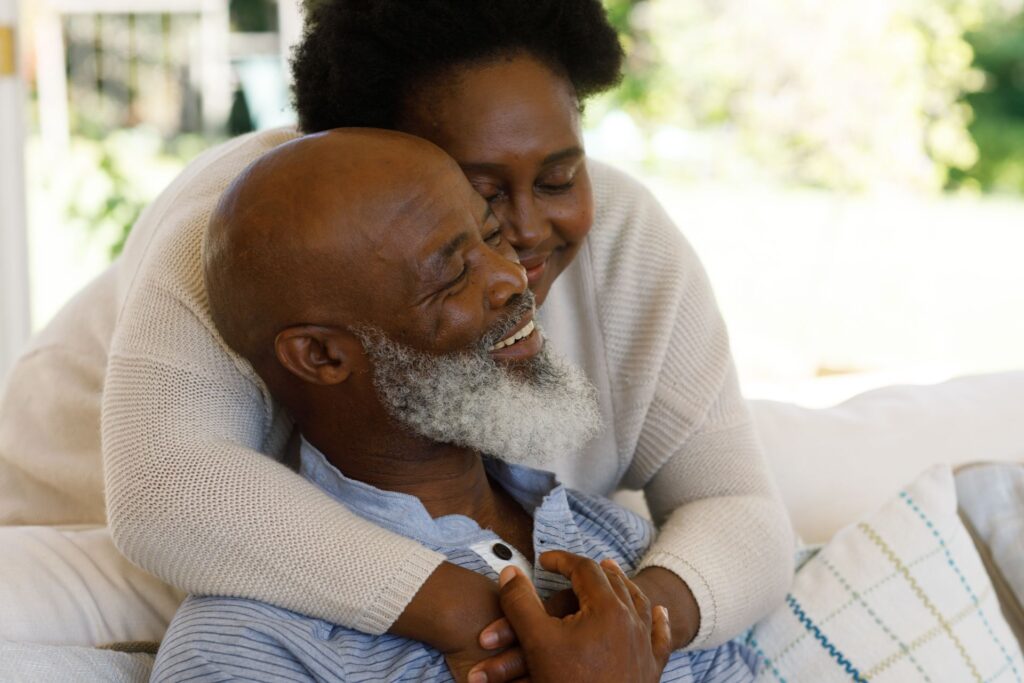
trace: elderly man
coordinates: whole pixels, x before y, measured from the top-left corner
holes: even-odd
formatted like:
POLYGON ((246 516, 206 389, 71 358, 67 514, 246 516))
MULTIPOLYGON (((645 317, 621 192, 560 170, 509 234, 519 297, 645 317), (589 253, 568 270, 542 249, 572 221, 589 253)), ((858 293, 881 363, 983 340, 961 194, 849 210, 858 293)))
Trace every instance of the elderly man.
MULTIPOLYGON (((487 203, 473 190, 455 163, 430 143, 397 133, 351 129, 302 138, 278 148, 251 165, 224 195, 211 221, 203 256, 212 317, 226 344, 247 360, 272 393, 291 412, 302 435, 300 471, 335 500, 361 516, 445 554, 449 561, 502 582, 502 607, 519 636, 533 680, 749 680, 756 657, 735 643, 705 652, 671 654, 667 611, 650 605, 627 577, 653 539, 651 525, 609 501, 567 490, 537 468, 589 438, 601 427, 594 391, 582 372, 550 352, 536 323, 527 280, 487 203), (534 588, 550 602, 547 616, 534 588), (568 598, 566 578, 579 601, 568 598)), ((392 635, 368 635, 255 601, 220 597, 191 597, 178 613, 160 650, 153 680, 448 680, 461 666, 427 645, 392 635)))

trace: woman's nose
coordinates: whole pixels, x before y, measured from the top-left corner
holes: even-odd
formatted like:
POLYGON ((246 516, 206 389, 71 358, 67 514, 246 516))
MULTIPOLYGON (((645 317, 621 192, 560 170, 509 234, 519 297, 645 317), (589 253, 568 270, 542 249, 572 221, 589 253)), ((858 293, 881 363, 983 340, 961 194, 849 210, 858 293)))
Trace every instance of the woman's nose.
POLYGON ((516 201, 511 205, 502 220, 506 239, 514 246, 517 251, 525 251, 535 248, 546 240, 550 233, 550 229, 542 213, 532 197, 516 201))

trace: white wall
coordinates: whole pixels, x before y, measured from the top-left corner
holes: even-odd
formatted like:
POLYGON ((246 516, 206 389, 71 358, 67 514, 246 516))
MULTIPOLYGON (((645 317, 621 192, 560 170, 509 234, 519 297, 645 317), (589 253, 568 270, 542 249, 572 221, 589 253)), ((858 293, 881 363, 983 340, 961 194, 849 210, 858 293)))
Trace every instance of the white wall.
POLYGON ((18 38, 14 30, 18 23, 18 0, 0 0, 0 383, 28 337, 30 328, 29 312, 25 209, 23 108, 25 103, 24 92, 16 66, 17 45, 13 44, 18 38))
POLYGON ((278 0, 278 22, 282 61, 284 62, 286 74, 290 74, 289 62, 292 48, 301 40, 303 25, 302 0, 278 0))

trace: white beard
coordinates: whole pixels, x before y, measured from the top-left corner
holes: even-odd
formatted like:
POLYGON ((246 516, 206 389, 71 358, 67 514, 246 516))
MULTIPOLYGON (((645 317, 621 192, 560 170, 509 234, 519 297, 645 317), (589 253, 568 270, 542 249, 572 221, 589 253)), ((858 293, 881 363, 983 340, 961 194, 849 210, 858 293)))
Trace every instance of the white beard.
POLYGON ((430 440, 467 447, 510 463, 540 468, 577 450, 598 432, 602 426, 596 390, 581 370, 548 349, 547 344, 535 358, 518 364, 515 371, 501 366, 490 357, 487 349, 511 330, 502 328, 491 332, 475 351, 434 356, 393 341, 378 329, 365 327, 355 329, 374 365, 373 380, 382 403, 396 421, 430 440))

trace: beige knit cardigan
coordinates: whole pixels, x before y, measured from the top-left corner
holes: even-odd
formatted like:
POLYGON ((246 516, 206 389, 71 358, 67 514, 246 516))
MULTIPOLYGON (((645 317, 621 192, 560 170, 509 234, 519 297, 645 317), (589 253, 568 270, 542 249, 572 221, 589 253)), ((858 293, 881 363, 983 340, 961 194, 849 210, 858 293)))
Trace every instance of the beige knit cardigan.
MULTIPOLYGON (((374 634, 387 630, 443 556, 358 518, 276 460, 292 427, 249 365, 226 348, 210 319, 201 271, 201 246, 207 220, 221 192, 247 163, 296 134, 279 129, 238 138, 202 155, 143 213, 118 263, 67 306, 12 371, 0 409, 0 523, 65 523, 103 520, 99 422, 102 414, 102 470, 105 474, 106 512, 114 540, 129 559, 172 584, 190 592, 255 598, 374 634)), ((605 494, 622 487, 643 489, 661 532, 643 564, 666 567, 688 582, 701 608, 701 627, 692 647, 710 647, 733 637, 781 601, 791 576, 792 535, 785 510, 768 472, 737 385, 725 330, 706 278, 693 251, 651 195, 630 177, 590 160, 596 207, 595 224, 576 260, 555 285, 540 315, 551 343, 583 367, 599 389, 607 430, 579 453, 566 455, 556 468, 565 482, 582 490, 605 494)))

